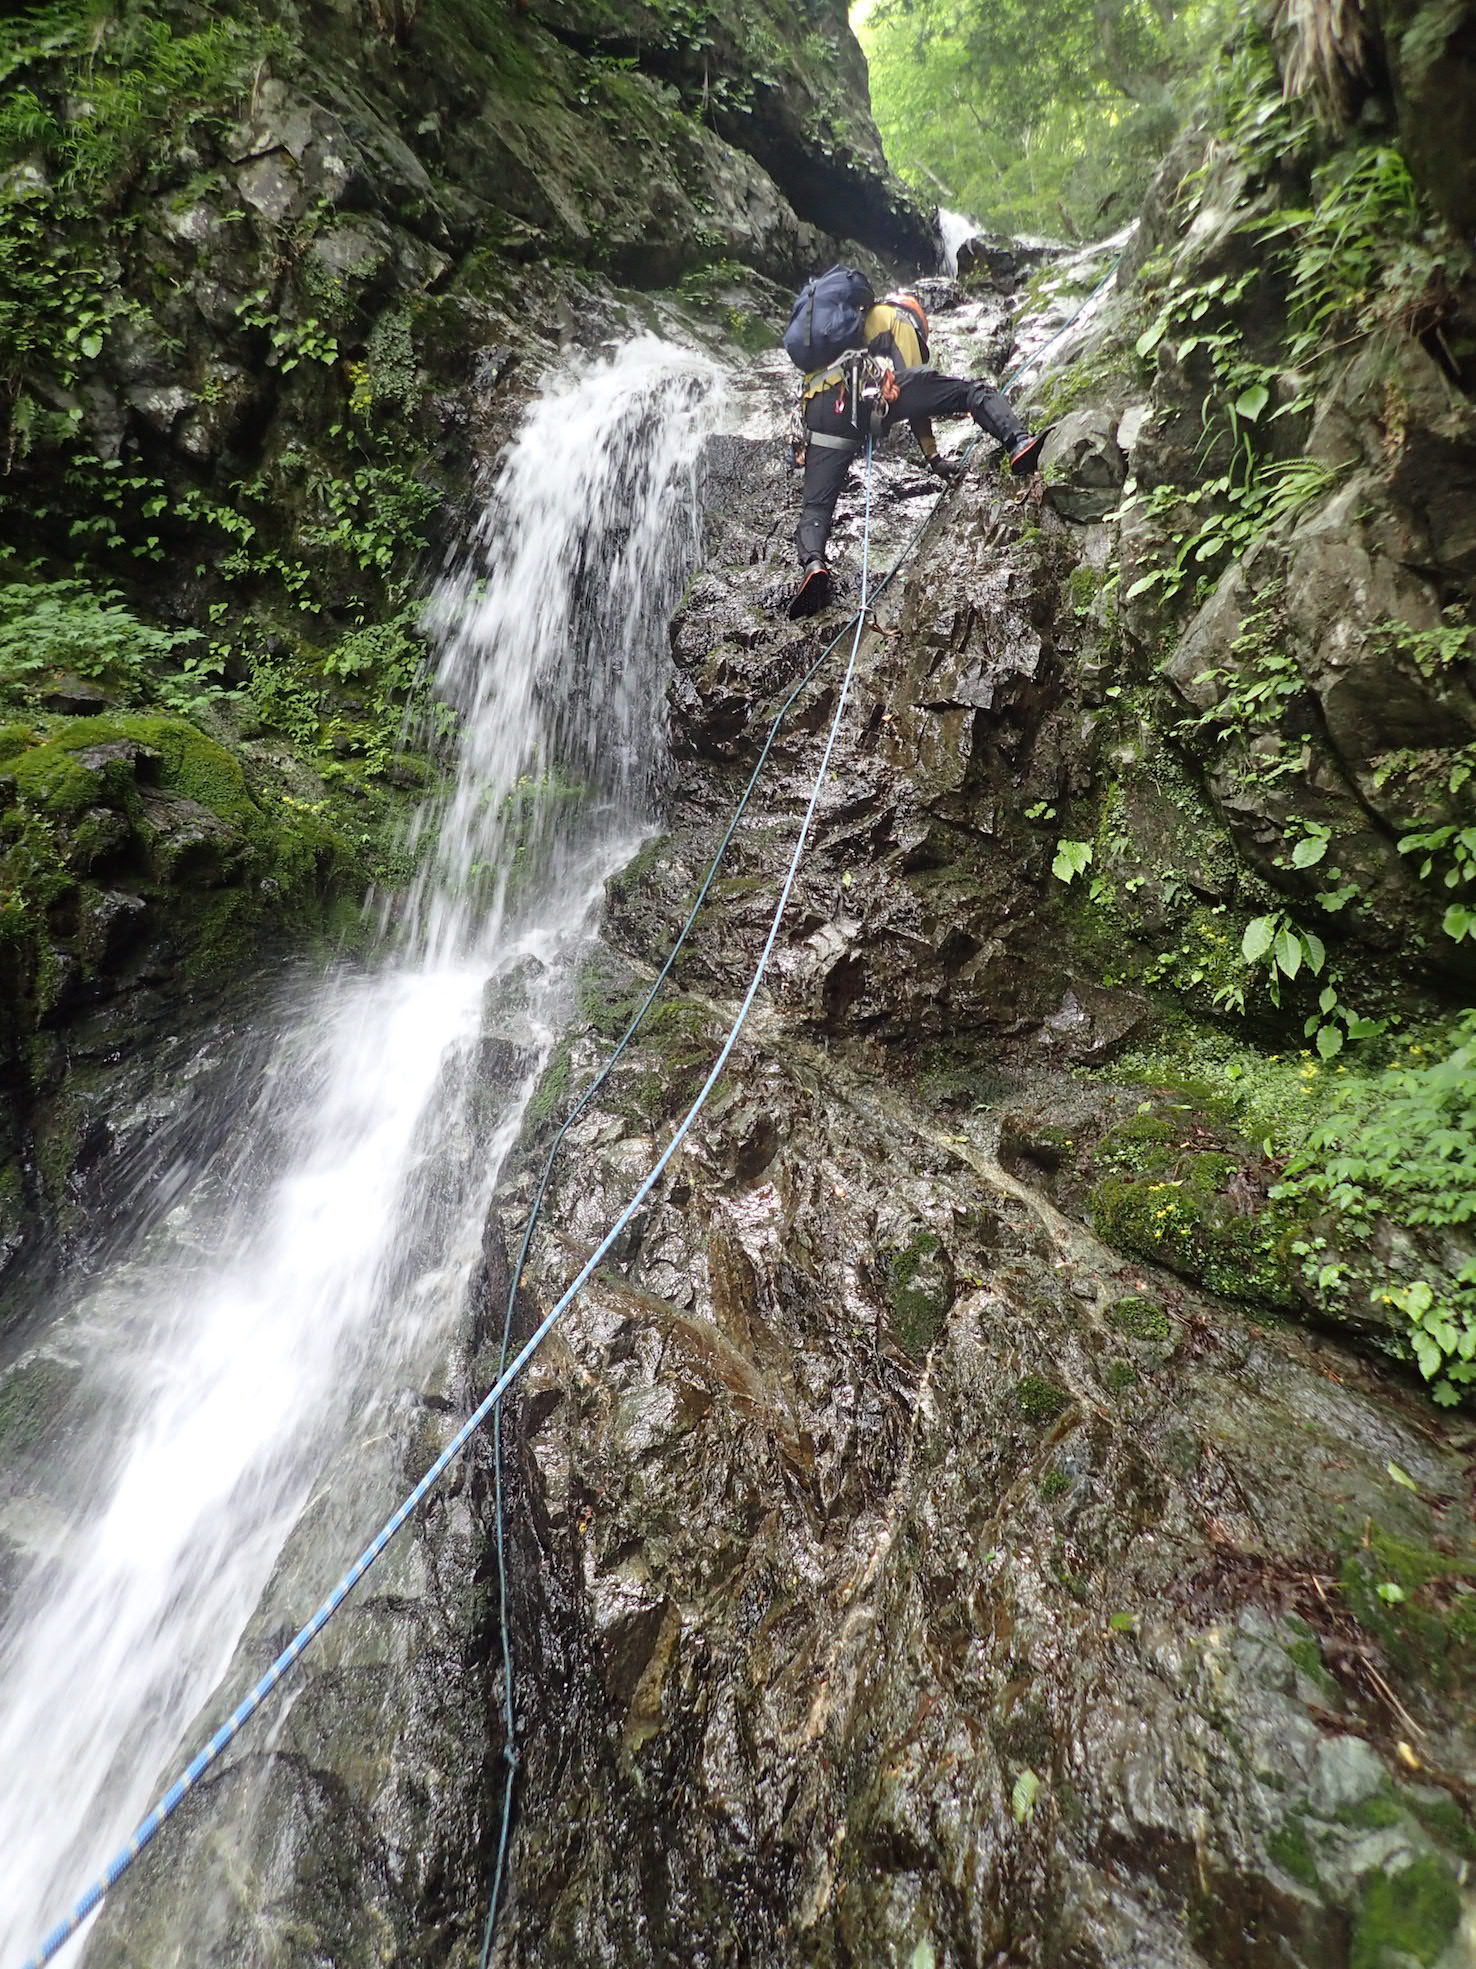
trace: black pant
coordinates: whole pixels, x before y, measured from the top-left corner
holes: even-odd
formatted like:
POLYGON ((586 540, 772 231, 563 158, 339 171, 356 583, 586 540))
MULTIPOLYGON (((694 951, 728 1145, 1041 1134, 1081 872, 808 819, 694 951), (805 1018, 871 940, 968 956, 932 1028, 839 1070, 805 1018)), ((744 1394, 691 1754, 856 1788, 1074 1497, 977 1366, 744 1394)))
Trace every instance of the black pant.
MULTIPOLYGON (((795 540, 801 564, 823 559, 837 501, 856 453, 863 447, 870 428, 870 404, 860 405, 860 424, 853 422, 846 386, 838 383, 808 399, 804 422, 813 439, 807 447, 802 507, 795 540), (844 444, 816 444, 813 435, 845 440, 844 444)), ((949 377, 921 369, 901 374, 898 397, 888 421, 968 415, 990 436, 1011 447, 1029 433, 1004 396, 983 381, 949 377)))

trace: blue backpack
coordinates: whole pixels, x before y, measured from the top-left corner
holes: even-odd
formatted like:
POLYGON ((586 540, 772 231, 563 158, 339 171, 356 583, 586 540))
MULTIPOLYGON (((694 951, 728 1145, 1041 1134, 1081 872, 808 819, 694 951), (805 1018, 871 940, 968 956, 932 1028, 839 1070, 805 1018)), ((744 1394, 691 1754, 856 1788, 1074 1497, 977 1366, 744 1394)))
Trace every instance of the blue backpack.
POLYGON ((794 364, 807 373, 830 367, 844 352, 864 346, 863 321, 875 298, 866 276, 855 269, 837 265, 806 283, 796 299, 782 343, 794 364))

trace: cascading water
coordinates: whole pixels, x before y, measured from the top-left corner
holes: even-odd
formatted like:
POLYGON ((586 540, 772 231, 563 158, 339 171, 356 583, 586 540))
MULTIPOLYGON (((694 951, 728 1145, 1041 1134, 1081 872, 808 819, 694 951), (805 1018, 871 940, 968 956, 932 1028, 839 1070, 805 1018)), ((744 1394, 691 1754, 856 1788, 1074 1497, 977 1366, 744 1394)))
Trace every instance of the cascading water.
POLYGON ((947 208, 940 208, 938 218, 946 273, 956 276, 958 269, 958 250, 963 241, 978 234, 982 228, 966 215, 947 208))
MULTIPOLYGON (((459 772, 411 899, 402 952, 370 976, 332 977, 244 1099, 237 1149, 205 1170, 159 1231, 55 1321, 46 1344, 82 1366, 73 1442, 47 1461, 47 1495, 29 1519, 27 1564, 0 1633, 0 1964, 19 1962, 145 1809, 186 1724, 218 1685, 321 1470, 350 1421, 362 1433, 455 1323, 489 1193, 547 1049, 569 960, 590 931, 604 881, 650 825, 664 754, 665 623, 696 552, 695 463, 715 371, 648 339, 554 386, 531 410, 463 557, 437 588, 429 611, 442 651, 438 689, 463 717, 459 772), (488 1123, 476 1063, 490 985, 520 993, 527 1046, 488 1123)), ((318 1553, 324 1590, 356 1546, 318 1553)))

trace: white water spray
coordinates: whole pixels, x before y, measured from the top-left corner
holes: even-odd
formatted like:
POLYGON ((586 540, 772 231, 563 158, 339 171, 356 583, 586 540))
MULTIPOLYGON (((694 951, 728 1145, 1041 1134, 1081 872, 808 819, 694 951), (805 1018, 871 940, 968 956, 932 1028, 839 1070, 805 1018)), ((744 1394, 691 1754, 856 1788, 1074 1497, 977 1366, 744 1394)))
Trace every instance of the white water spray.
POLYGON ((978 234, 982 229, 977 222, 959 212, 940 207, 938 216, 946 273, 956 277, 958 270, 958 249, 965 240, 978 234))
MULTIPOLYGON (((464 717, 459 774, 413 895, 406 951, 374 975, 331 979, 244 1099, 236 1141, 150 1240, 56 1322, 52 1336, 81 1361, 89 1420, 48 1468, 49 1501, 0 1635, 0 1966, 20 1962, 147 1808, 185 1726, 216 1689, 320 1471, 349 1427, 370 1428, 455 1323, 496 1172, 548 1048, 569 960, 589 933, 605 880, 649 827, 664 757, 665 623, 696 550, 695 461, 715 371, 651 340, 553 387, 530 412, 466 554, 434 594, 430 613, 443 649, 438 688, 464 717), (476 1059, 489 983, 511 980, 522 995, 522 1055, 491 1128, 481 1121, 476 1059)), ((323 1591, 357 1548, 321 1553, 323 1591)))

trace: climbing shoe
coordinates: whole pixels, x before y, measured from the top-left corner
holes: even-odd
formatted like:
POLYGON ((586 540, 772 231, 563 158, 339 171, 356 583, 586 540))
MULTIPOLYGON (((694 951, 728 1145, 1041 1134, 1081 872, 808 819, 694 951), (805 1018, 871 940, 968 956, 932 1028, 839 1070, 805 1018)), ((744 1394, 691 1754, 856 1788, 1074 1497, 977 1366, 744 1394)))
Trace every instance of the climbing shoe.
POLYGON ((830 571, 821 561, 814 560, 806 564, 803 579, 788 607, 789 619, 796 620, 813 615, 825 607, 831 598, 832 582, 830 571))
POLYGON ((1010 471, 1017 476, 1028 476, 1038 471, 1041 451, 1049 433, 1049 428, 1035 435, 1025 434, 1009 450, 1010 471))

